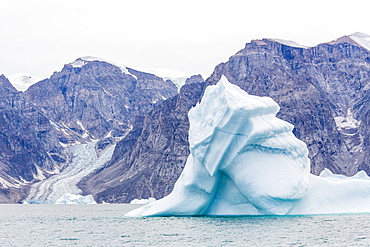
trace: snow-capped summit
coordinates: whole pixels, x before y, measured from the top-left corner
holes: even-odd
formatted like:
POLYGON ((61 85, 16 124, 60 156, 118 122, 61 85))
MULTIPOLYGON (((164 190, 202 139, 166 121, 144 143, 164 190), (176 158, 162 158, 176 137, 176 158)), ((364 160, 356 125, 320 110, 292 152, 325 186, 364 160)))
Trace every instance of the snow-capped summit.
POLYGON ((310 47, 302 45, 290 40, 278 39, 268 39, 268 40, 279 43, 285 45, 292 47, 300 48, 304 48, 305 49, 310 47))
POLYGON ((115 64, 107 60, 101 58, 90 56, 86 56, 84 57, 78 58, 73 62, 72 62, 68 64, 71 65, 74 67, 81 67, 85 65, 89 62, 96 61, 100 61, 109 63, 115 65, 115 64))
POLYGON ((8 76, 7 77, 11 83, 17 90, 21 91, 25 91, 32 85, 42 80, 40 79, 42 78, 38 78, 26 73, 19 73, 15 74, 8 76))
POLYGON ((370 35, 365 34, 363 33, 357 32, 351 35, 350 34, 350 38, 354 41, 359 45, 370 51, 370 35))
MULTIPOLYGON (((193 73, 161 68, 132 68, 131 66, 132 69, 146 73, 152 74, 161 78, 166 81, 167 80, 171 80, 176 86, 179 90, 185 83, 186 79, 187 79, 196 74, 197 73, 193 73)), ((119 65, 115 63, 108 60, 96 57, 90 56, 87 56, 76 59, 74 62, 69 63, 68 65, 73 67, 75 68, 79 68, 84 66, 90 62, 97 61, 105 62, 111 64, 120 68, 124 74, 129 74, 133 75, 128 71, 128 68, 124 65, 119 65)))
MULTIPOLYGON (((330 44, 336 44, 344 42, 354 45, 362 47, 370 51, 370 35, 364 33, 358 32, 352 33, 354 34, 344 36, 330 42, 327 43, 330 44)), ((311 47, 302 45, 290 40, 287 40, 270 38, 266 40, 279 43, 287 46, 299 48, 303 48, 306 49, 311 47)))
POLYGON ((82 67, 90 62, 96 61, 105 62, 113 65, 120 68, 124 74, 130 74, 127 69, 127 67, 123 65, 119 65, 115 63, 108 60, 92 56, 87 56, 76 59, 75 61, 68 64, 69 65, 75 68, 82 67))
POLYGON ((343 42, 346 42, 350 44, 365 48, 366 49, 370 51, 370 35, 364 34, 366 33, 357 32, 347 36, 344 36, 338 39, 328 43, 331 44, 335 44, 343 42))

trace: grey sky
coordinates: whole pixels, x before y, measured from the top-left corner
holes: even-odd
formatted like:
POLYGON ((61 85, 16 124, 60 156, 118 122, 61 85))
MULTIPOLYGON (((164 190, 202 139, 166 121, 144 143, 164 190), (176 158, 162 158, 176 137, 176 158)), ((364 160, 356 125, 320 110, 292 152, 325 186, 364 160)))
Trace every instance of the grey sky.
POLYGON ((367 1, 363 0, 344 1, 340 0, 256 0, 252 1, 232 0, 223 1, 195 0, 178 1, 174 0, 100 0, 0 0, 0 72, 9 75, 20 72, 29 73, 38 77, 48 77, 55 71, 61 70, 63 65, 83 56, 96 56, 135 68, 166 68, 197 73, 210 74, 216 65, 226 60, 253 39, 274 38, 293 40, 300 44, 310 46, 335 39, 358 31, 370 34, 368 7, 367 1))

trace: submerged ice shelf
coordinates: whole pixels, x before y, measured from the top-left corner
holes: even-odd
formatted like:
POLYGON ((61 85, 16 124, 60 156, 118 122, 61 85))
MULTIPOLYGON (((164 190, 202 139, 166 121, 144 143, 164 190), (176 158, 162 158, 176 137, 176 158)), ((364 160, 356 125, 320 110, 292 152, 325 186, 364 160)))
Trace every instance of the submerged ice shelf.
POLYGON ((217 85, 208 87, 201 102, 189 112, 190 128, 189 133, 190 153, 183 171, 170 194, 162 199, 129 212, 127 216, 135 217, 148 216, 189 215, 291 215, 330 213, 345 213, 370 212, 370 181, 366 174, 361 174, 352 178, 336 176, 326 171, 319 177, 310 174, 310 164, 306 145, 295 137, 292 132, 294 126, 275 117, 280 107, 270 98, 249 95, 236 86, 231 84, 223 77, 217 85))
POLYGON ((115 146, 114 144, 106 149, 98 156, 95 149, 96 141, 88 144, 80 144, 69 146, 69 150, 73 155, 72 162, 60 173, 49 178, 32 185, 29 195, 25 201, 29 203, 55 203, 58 199, 67 201, 69 195, 79 195, 82 191, 77 187, 77 183, 83 178, 105 164, 112 157, 115 146), (64 195, 68 196, 63 197, 64 195))

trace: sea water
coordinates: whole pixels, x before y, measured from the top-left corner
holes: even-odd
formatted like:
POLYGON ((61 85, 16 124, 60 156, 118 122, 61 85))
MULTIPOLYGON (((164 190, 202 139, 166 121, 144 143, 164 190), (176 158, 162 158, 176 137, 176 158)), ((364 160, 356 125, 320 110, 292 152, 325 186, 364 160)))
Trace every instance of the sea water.
POLYGON ((269 217, 158 217, 132 218, 124 217, 124 214, 141 205, 107 204, 100 205, 0 205, 0 246, 169 246, 307 246, 370 246, 370 214, 323 215, 309 216, 269 217))

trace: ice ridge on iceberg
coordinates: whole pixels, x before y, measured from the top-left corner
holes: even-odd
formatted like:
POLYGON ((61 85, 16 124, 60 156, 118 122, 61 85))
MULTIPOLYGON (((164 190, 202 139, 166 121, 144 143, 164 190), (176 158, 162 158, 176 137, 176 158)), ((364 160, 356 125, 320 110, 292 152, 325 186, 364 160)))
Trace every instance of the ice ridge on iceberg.
POLYGON ((326 171, 321 178, 310 174, 310 162, 306 145, 292 134, 293 125, 275 117, 280 107, 270 98, 249 95, 238 87, 229 83, 223 76, 218 84, 207 88, 201 102, 189 112, 190 127, 189 132, 190 153, 183 171, 170 194, 162 199, 129 212, 126 216, 136 217, 147 216, 165 216, 174 215, 178 216, 207 215, 273 215, 366 212, 370 212, 370 181, 362 176, 357 176, 351 179, 343 179, 326 171))

